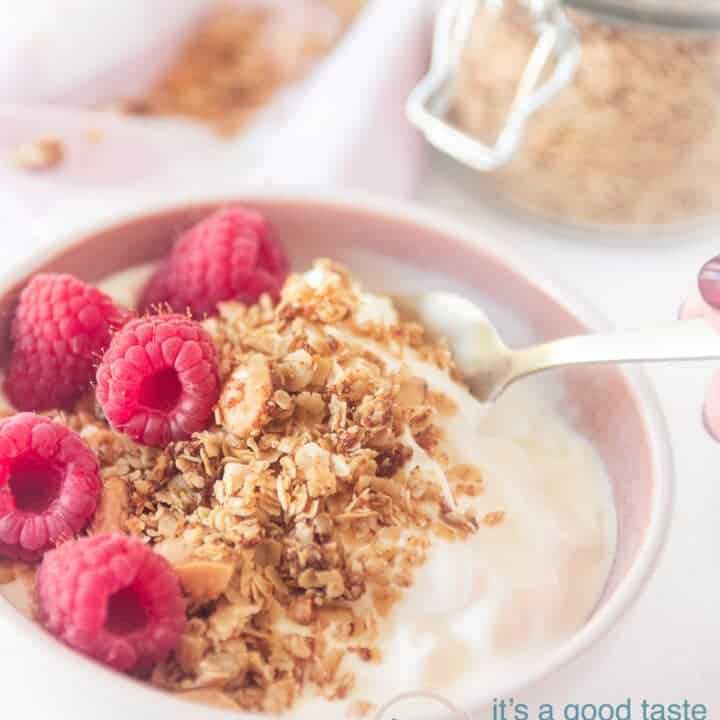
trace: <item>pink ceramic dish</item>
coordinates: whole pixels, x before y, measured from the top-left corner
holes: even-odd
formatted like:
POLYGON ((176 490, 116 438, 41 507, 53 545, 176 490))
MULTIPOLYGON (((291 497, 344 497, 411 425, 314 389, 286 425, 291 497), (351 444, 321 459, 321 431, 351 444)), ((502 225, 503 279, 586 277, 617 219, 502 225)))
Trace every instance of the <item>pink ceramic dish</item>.
MULTIPOLYGON (((489 242, 481 233, 436 217, 420 209, 360 198, 318 199, 268 195, 248 195, 231 200, 252 206, 267 214, 289 251, 295 268, 305 268, 312 257, 329 256, 344 262, 371 286, 386 291, 439 288, 462 292, 483 305, 511 342, 547 340, 600 327, 604 324, 587 306, 517 259, 511 259, 498 242, 489 242)), ((495 697, 510 697, 571 662, 600 640, 631 607, 653 572, 668 529, 672 495, 672 466, 664 422, 650 387, 641 375, 607 367, 574 371, 563 376, 571 418, 600 453, 612 481, 618 521, 618 553, 604 596, 587 624, 540 666, 517 678, 510 687, 498 687, 492 696, 475 698, 475 708, 486 706, 495 697)), ((9 322, 16 297, 29 276, 36 271, 71 272, 92 283, 132 265, 164 256, 178 232, 228 200, 149 212, 60 243, 53 256, 40 259, 0 285, 0 366, 7 355, 9 322)), ((85 678, 106 718, 125 717, 132 711, 145 717, 171 715, 178 720, 197 716, 197 708, 107 670, 50 640, 41 629, 22 617, 0 597, 0 628, 16 635, 14 642, 43 653, 45 674, 61 669, 68 683, 74 675, 85 678)), ((220 711, 203 709, 204 717, 219 716, 220 711)), ((88 708, 89 696, 81 704, 88 708)))

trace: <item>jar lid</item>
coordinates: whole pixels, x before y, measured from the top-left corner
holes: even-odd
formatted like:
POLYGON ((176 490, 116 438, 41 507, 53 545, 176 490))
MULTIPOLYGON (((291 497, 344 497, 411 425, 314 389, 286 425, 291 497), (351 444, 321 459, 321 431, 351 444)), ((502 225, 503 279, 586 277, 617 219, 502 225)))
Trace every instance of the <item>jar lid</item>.
POLYGON ((717 31, 720 27, 720 3, 716 0, 565 0, 565 5, 600 16, 611 22, 631 22, 671 29, 703 31, 717 31))

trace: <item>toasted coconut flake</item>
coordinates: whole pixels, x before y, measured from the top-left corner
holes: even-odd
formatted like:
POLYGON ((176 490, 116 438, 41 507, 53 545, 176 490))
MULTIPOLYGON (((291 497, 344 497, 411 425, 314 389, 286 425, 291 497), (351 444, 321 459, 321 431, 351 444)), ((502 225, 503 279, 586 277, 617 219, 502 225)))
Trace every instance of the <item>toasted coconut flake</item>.
POLYGON ((200 561, 194 561, 179 566, 175 568, 184 591, 197 602, 216 599, 226 591, 234 572, 234 568, 232 564, 224 562, 200 561))
POLYGON ((267 415, 267 403, 272 398, 273 386, 269 363, 266 357, 258 353, 252 353, 243 357, 224 385, 218 405, 224 428, 239 437, 244 437, 255 431, 259 431, 265 423, 267 415))
POLYGON ((103 487, 98 508, 89 531, 91 534, 112 533, 122 529, 129 509, 129 498, 126 480, 120 477, 109 477, 103 480, 103 487))

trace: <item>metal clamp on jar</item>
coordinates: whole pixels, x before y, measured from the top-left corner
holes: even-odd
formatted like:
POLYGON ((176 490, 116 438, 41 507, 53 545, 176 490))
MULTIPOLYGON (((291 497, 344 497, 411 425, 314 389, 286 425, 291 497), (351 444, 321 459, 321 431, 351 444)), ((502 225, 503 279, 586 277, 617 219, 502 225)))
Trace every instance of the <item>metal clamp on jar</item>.
POLYGON ((436 20, 432 68, 408 99, 408 117, 435 147, 473 169, 489 175, 501 196, 516 206, 552 220, 597 230, 683 228, 717 218, 720 210, 720 9, 717 2, 694 0, 446 0, 436 20))

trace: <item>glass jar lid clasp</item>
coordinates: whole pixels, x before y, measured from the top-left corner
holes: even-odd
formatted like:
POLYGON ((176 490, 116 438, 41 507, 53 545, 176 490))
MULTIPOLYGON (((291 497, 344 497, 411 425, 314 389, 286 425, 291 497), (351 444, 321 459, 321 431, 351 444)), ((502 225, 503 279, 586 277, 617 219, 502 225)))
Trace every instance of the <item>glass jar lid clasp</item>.
POLYGON ((526 124, 532 115, 552 100, 572 79, 579 63, 581 48, 575 29, 557 0, 524 0, 534 19, 538 37, 522 75, 504 123, 493 144, 487 144, 459 129, 446 119, 450 99, 449 91, 468 42, 477 13, 486 3, 501 8, 504 0, 445 0, 436 18, 430 71, 410 94, 407 105, 407 117, 425 136, 431 144, 460 162, 480 171, 492 171, 506 163, 520 144, 526 124), (546 79, 542 79, 553 59, 555 64, 546 79))

